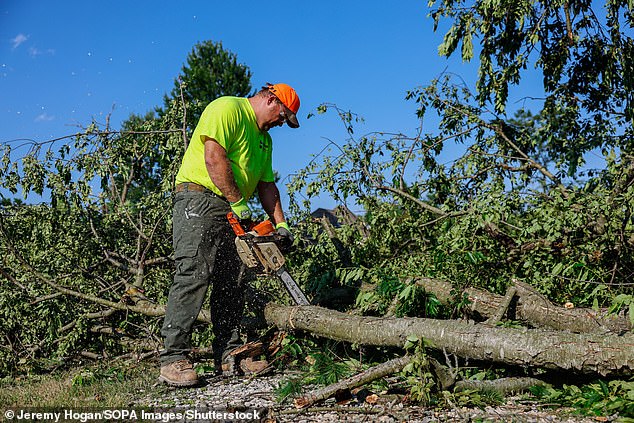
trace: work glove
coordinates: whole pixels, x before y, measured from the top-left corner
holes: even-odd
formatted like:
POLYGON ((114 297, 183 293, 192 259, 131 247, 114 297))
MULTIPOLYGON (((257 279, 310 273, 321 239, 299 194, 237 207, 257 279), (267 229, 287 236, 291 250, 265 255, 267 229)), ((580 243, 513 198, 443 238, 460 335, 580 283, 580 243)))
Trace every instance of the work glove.
POLYGON ((275 225, 277 234, 280 235, 280 248, 285 252, 290 251, 294 241, 294 237, 291 232, 289 226, 286 222, 281 222, 275 225))
POLYGON ((240 221, 249 220, 252 213, 248 205, 246 200, 242 197, 237 201, 229 204, 233 213, 237 216, 240 221))

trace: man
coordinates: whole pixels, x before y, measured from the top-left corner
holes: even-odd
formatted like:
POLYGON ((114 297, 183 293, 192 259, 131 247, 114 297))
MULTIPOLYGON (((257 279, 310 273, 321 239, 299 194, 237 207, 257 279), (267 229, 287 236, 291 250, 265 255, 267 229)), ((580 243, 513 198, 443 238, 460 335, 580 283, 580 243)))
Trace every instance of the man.
POLYGON ((211 299, 211 315, 214 337, 212 346, 216 371, 221 369, 222 361, 232 349, 239 345, 238 327, 244 304, 243 288, 241 284, 243 267, 233 241, 235 236, 225 216, 232 210, 241 220, 249 219, 252 214, 246 201, 257 191, 261 204, 280 234, 292 241, 292 236, 286 223, 272 169, 272 139, 268 132, 270 128, 286 123, 293 128, 300 127, 296 115, 301 102, 294 89, 285 84, 268 84, 252 98, 222 97, 210 102, 201 116, 177 174, 173 214, 173 240, 176 271, 170 291, 162 333, 165 343, 161 356, 160 380, 174 386, 191 386, 197 383, 197 376, 189 359, 192 328, 204 302, 208 286, 212 284, 211 299))

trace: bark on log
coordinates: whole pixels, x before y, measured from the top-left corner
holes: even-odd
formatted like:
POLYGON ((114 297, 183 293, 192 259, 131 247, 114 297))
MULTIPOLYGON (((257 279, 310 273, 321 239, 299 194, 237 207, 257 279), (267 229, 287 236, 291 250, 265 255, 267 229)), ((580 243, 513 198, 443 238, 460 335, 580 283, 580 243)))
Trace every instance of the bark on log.
MULTIPOLYGON (((607 309, 575 308, 568 309, 554 305, 545 297, 528 284, 515 281, 514 285, 516 290, 517 302, 514 308, 514 312, 509 314, 508 318, 528 325, 559 330, 566 330, 578 333, 592 333, 601 334, 608 333, 623 334, 634 330, 629 320, 624 314, 616 315, 608 315, 607 309)), ((485 291, 474 288, 468 288, 461 292, 471 301, 468 307, 469 312, 475 317, 485 319, 493 317, 499 309, 504 297, 485 291)), ((455 289, 451 283, 437 279, 421 278, 413 282, 424 288, 427 292, 432 293, 445 305, 457 300, 451 292, 455 289)))
POLYGON ((528 377, 518 377, 514 378, 502 378, 494 380, 485 380, 481 381, 475 380, 464 380, 456 382, 454 389, 454 392, 458 392, 467 390, 471 390, 483 392, 496 392, 504 395, 526 391, 533 386, 549 386, 549 384, 541 380, 528 377))
POLYGON ((341 381, 313 391, 295 400, 294 403, 297 408, 305 408, 317 402, 328 398, 340 391, 352 389, 358 387, 385 376, 401 371, 411 360, 411 356, 403 356, 380 364, 369 369, 363 372, 341 381))
POLYGON ((625 336, 580 334, 533 329, 518 329, 469 324, 465 322, 416 318, 383 318, 354 316, 314 306, 283 306, 271 303, 265 309, 265 320, 283 330, 301 330, 332 339, 367 345, 404 347, 407 337, 412 334, 431 343, 432 347, 462 357, 503 363, 513 365, 565 370, 611 377, 634 375, 634 336, 629 334, 625 336))

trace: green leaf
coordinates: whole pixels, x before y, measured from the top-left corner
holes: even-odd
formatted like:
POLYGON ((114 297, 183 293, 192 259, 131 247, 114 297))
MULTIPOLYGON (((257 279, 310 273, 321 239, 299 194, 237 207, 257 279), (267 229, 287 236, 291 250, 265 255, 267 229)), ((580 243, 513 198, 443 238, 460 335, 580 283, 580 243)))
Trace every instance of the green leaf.
POLYGON ((406 338, 406 341, 404 347, 407 350, 416 347, 418 344, 420 339, 416 336, 412 334, 406 338))
POLYGON ((473 51, 472 32, 467 30, 467 31, 462 39, 462 47, 461 54, 463 62, 469 62, 473 57, 473 51))

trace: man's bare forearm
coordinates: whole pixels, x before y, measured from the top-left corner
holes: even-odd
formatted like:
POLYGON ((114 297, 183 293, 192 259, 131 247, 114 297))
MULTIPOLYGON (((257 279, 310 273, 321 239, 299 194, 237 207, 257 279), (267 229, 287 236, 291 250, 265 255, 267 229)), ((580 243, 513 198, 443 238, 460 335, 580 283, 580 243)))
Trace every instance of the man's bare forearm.
POLYGON ((259 182, 258 187, 258 192, 261 203, 265 211, 273 220, 275 224, 286 221, 285 219, 281 203, 279 191, 275 183, 273 182, 259 182))
POLYGON ((230 202, 234 202, 239 201, 242 196, 241 192, 236 184, 231 164, 223 147, 214 140, 208 137, 205 142, 205 164, 210 177, 215 186, 220 190, 225 198, 230 202))

